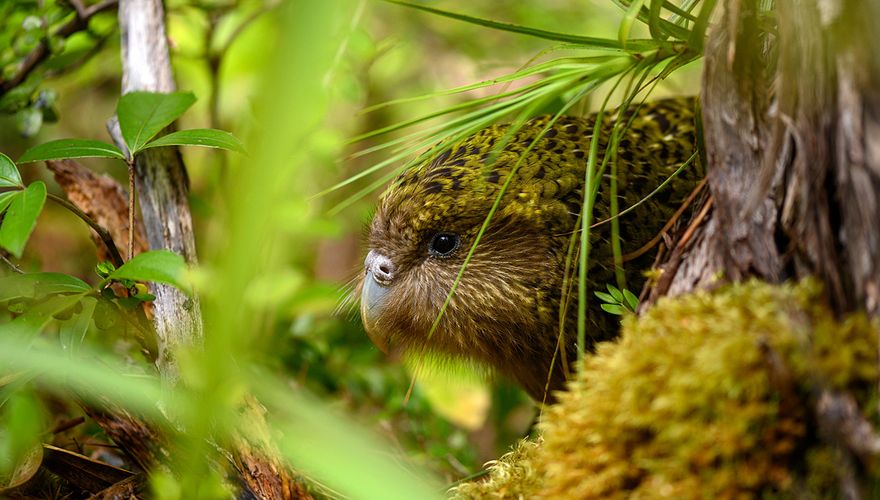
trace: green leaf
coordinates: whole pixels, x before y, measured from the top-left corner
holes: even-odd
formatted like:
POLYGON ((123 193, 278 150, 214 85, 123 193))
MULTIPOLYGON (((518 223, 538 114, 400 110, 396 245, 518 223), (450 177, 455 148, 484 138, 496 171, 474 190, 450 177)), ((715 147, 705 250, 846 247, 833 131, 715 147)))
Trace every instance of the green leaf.
POLYGON ((627 289, 623 289, 623 294, 625 301, 625 303, 631 311, 635 311, 639 304, 638 297, 633 294, 632 292, 627 289))
POLYGON ((623 295, 619 289, 611 284, 607 284, 606 287, 611 295, 613 296, 615 302, 619 304, 624 301, 623 295))
POLYGON ((145 149, 166 146, 196 146, 217 148, 244 153, 245 151, 242 143, 232 134, 221 130, 211 129, 189 129, 170 133, 151 141, 142 148, 145 149))
POLYGON ((12 321, 8 323, 0 325, 0 335, 32 336, 40 332, 48 323, 54 319, 53 316, 75 306, 77 302, 83 299, 83 294, 75 294, 73 295, 54 295, 43 301, 37 303, 12 321))
POLYGON ((614 40, 576 35, 549 31, 490 20, 478 18, 443 10, 437 9, 423 5, 396 0, 385 0, 392 3, 469 23, 498 30, 522 34, 539 38, 576 44, 591 48, 641 50, 647 46, 652 47, 656 46, 650 43, 646 45, 645 41, 630 41, 626 47, 614 40))
POLYGON ((35 476, 39 469, 43 458, 40 440, 46 423, 39 404, 29 392, 22 391, 11 395, 7 404, 0 408, 0 457, 0 493, 4 498, 8 498, 7 494, 13 493, 15 488, 19 487, 35 476))
POLYGON ((702 52, 705 41, 705 34, 716 4, 716 0, 705 0, 702 6, 699 14, 693 26, 687 41, 690 49, 695 52, 702 52))
POLYGON ((605 311, 611 314, 618 315, 622 315, 625 311, 621 305, 617 304, 601 304, 601 308, 605 311))
POLYGON ((104 261, 96 264, 96 272, 102 279, 108 277, 116 269, 112 262, 108 261, 104 261))
POLYGON ((1 215, 12 202, 15 197, 21 192, 19 191, 8 191, 6 192, 0 193, 0 213, 1 215))
POLYGON ((61 273, 42 272, 38 273, 14 274, 0 278, 0 302, 18 298, 33 298, 52 294, 75 293, 87 293, 92 289, 87 283, 73 276, 61 273))
POLYGON ((644 4, 644 0, 632 0, 632 2, 629 6, 619 26, 618 34, 618 38, 622 45, 626 46, 632 26, 644 4))
POLYGON ((138 91, 126 94, 121 97, 117 106, 117 116, 122 134, 132 156, 144 148, 147 143, 157 134, 184 113, 196 100, 195 96, 188 92, 160 93, 138 91))
POLYGON ((614 297, 609 294, 603 292, 597 291, 593 292, 598 298, 604 302, 614 304, 618 303, 617 302, 614 297))
POLYGON ((22 186, 22 180, 19 172, 14 162, 9 157, 2 153, 0 153, 0 187, 18 187, 22 186))
POLYGON ((29 149, 19 158, 19 163, 49 160, 91 157, 125 159, 123 153, 113 145, 99 141, 83 139, 62 139, 48 142, 29 149))
POLYGON ((81 300, 82 306, 82 311, 70 320, 61 323, 59 330, 59 338, 63 347, 73 353, 82 343, 84 339, 96 308, 97 300, 95 297, 86 297, 81 300))
POLYGON ((0 247, 4 248, 16 257, 20 258, 27 241, 36 224, 37 219, 43 207, 46 197, 46 185, 41 181, 37 181, 28 186, 25 190, 18 193, 12 201, 0 226, 0 247))
POLYGON ((136 281, 149 281, 169 284, 185 291, 182 278, 186 265, 182 256, 167 250, 158 250, 139 254, 110 274, 110 278, 116 280, 126 279, 136 281))
POLYGON ((119 322, 121 313, 117 304, 110 300, 106 300, 102 299, 97 302, 93 317, 96 328, 100 330, 106 330, 113 327, 119 322))

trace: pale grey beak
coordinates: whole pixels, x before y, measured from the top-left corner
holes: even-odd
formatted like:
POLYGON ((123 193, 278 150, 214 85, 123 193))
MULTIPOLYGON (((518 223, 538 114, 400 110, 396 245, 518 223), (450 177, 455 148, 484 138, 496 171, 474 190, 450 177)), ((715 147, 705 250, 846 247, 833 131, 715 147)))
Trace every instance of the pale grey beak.
POLYGON ((389 258, 372 249, 365 258, 365 275, 361 293, 361 313, 365 328, 371 339, 383 352, 387 352, 387 346, 385 340, 379 334, 375 325, 393 281, 396 268, 389 258))

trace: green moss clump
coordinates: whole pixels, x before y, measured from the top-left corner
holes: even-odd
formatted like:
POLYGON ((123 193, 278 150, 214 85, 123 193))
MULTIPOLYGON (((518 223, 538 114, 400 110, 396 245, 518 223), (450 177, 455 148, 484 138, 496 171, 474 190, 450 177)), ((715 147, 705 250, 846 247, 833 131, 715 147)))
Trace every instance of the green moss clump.
POLYGON ((602 346, 596 356, 591 356, 559 404, 549 409, 542 424, 545 442, 534 461, 545 476, 545 496, 570 498, 653 497, 732 497, 775 494, 807 488, 820 495, 838 489, 832 481, 804 481, 796 471, 805 471, 807 478, 822 452, 808 453, 819 445, 811 419, 811 397, 819 387, 850 391, 864 404, 877 384, 877 329, 863 316, 853 316, 839 324, 822 304, 816 285, 808 282, 792 286, 773 286, 751 281, 715 292, 663 300, 640 318, 626 321, 621 342, 602 346))
POLYGON ((756 282, 733 285, 713 292, 662 300, 642 317, 626 319, 620 342, 601 345, 594 357, 590 355, 558 404, 546 409, 540 426, 543 444, 506 456, 492 468, 488 482, 458 487, 456 494, 468 498, 580 498, 667 497, 672 498, 833 497, 840 493, 835 466, 838 451, 822 441, 812 414, 816 396, 822 388, 843 391, 855 397, 861 408, 874 408, 877 400, 879 327, 861 314, 838 321, 822 302, 818 284, 808 281, 795 285, 774 286, 756 282))
POLYGON ((516 499, 533 497, 542 485, 542 477, 536 470, 533 463, 533 458, 541 442, 524 439, 519 442, 514 450, 504 455, 498 460, 489 463, 489 477, 485 480, 463 483, 449 490, 450 498, 458 500, 469 499, 490 499, 507 498, 516 499))

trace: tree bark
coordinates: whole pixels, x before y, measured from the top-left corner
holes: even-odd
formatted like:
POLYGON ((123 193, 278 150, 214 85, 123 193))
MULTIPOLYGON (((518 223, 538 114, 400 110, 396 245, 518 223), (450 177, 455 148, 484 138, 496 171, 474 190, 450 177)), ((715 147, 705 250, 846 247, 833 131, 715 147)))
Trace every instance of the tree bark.
MULTIPOLYGON (((702 100, 711 212, 686 244, 677 245, 663 268, 659 287, 651 292, 649 302, 666 293, 676 295, 754 276, 772 283, 809 277, 822 281, 827 301, 838 314, 861 310, 880 318, 880 56, 880 42, 876 35, 880 4, 877 0, 776 0, 774 16, 762 16, 760 0, 727 0, 722 5, 719 22, 711 28, 706 48, 702 100), (761 24, 769 17, 778 20, 774 31, 761 24)), ((821 431, 819 437, 839 451, 838 476, 842 497, 860 498, 871 490, 866 466, 880 456, 880 436, 864 416, 878 409, 858 408, 852 395, 820 391, 812 414, 821 431)))
POLYGON ((677 262, 665 264, 665 292, 674 295, 754 276, 770 282, 814 276, 824 283, 828 300, 839 313, 864 309, 874 316, 880 315, 880 85, 880 46, 870 22, 880 19, 880 1, 817 0, 779 0, 776 4, 777 31, 773 33, 761 28, 758 0, 729 0, 723 4, 720 21, 711 29, 706 52, 702 95, 705 142, 712 212, 691 240, 690 248, 677 262))

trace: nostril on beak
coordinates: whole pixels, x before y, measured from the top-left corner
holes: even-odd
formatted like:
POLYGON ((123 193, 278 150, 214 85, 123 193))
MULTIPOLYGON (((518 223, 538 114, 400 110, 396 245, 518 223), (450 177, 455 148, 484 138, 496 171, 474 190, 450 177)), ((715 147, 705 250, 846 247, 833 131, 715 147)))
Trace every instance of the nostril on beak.
POLYGON ((395 266, 389 258, 372 250, 368 254, 365 260, 365 268, 366 272, 372 274, 374 279, 380 284, 385 285, 389 284, 394 279, 395 266))

